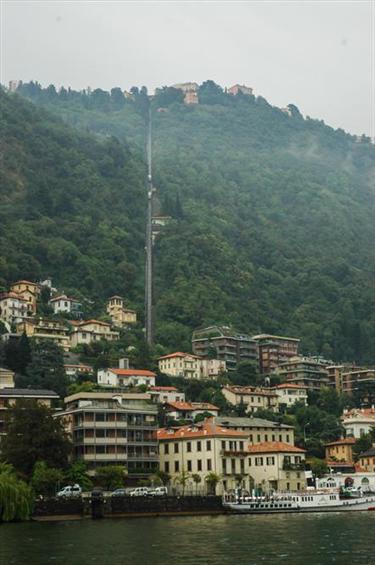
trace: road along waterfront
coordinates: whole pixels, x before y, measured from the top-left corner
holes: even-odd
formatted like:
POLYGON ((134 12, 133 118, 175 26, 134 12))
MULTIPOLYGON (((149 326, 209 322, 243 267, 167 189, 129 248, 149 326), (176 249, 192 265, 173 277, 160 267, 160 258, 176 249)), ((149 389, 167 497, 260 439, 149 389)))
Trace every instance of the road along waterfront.
POLYGON ((106 565, 191 564, 214 565, 224 564, 239 565, 276 565, 280 564, 297 565, 350 565, 358 563, 374 564, 375 512, 312 514, 248 515, 226 515, 214 516, 141 518, 130 520, 85 520, 69 522, 2 524, 0 528, 0 563, 10 565, 42 565, 51 563, 69 565, 95 564, 106 565))

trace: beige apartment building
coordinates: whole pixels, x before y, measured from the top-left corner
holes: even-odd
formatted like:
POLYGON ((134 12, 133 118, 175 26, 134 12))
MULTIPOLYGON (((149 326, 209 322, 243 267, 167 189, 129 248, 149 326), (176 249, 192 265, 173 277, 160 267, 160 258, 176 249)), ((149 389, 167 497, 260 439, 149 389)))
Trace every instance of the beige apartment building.
POLYGON ((24 280, 20 280, 10 285, 10 291, 16 294, 27 302, 27 307, 28 315, 35 315, 37 310, 37 300, 40 294, 40 286, 36 283, 30 281, 24 280))
POLYGON ((320 388, 329 386, 328 372, 325 364, 318 360, 308 357, 302 357, 296 356, 283 363, 280 363, 274 372, 279 375, 283 382, 286 382, 290 384, 296 384, 304 387, 308 390, 315 390, 319 392, 320 388))
POLYGON ((9 330, 11 324, 17 323, 21 321, 28 316, 28 304, 27 300, 23 298, 15 292, 8 292, 0 295, 0 320, 7 325, 9 330))
POLYGON ((65 398, 65 409, 54 417, 62 418, 66 429, 72 439, 74 447, 73 454, 74 459, 82 459, 86 462, 91 473, 94 473, 96 468, 106 465, 123 465, 129 479, 138 479, 153 473, 158 469, 158 449, 156 437, 157 423, 157 406, 151 402, 151 395, 146 393, 125 393, 97 392, 85 393, 81 392, 65 398))
POLYGON ((270 442, 253 445, 249 447, 248 468, 248 472, 251 477, 256 487, 260 487, 263 492, 269 492, 274 490, 281 491, 298 491, 306 488, 305 470, 305 450, 299 448, 291 445, 280 442, 270 442))
POLYGON ((16 333, 21 334, 25 333, 29 337, 39 340, 50 340, 61 347, 64 351, 68 351, 70 348, 70 339, 68 327, 66 326, 64 321, 55 319, 39 318, 27 318, 17 324, 16 325, 16 333))
POLYGON ((118 331, 111 329, 111 324, 97 320, 87 320, 89 321, 76 322, 72 324, 73 330, 70 337, 71 346, 75 347, 82 344, 87 344, 104 339, 110 341, 118 340, 120 335, 118 331))
POLYGON ((267 410, 278 411, 278 395, 269 389, 259 387, 243 386, 227 385, 222 388, 222 393, 228 402, 236 407, 241 404, 245 405, 247 413, 254 413, 258 410, 265 409, 267 410))
MULTIPOLYGON (((248 442, 246 432, 236 431, 220 427, 208 419, 203 422, 180 427, 159 429, 157 435, 159 446, 160 469, 170 475, 172 484, 176 484, 176 480, 184 472, 190 475, 195 474, 199 475, 201 479, 201 485, 205 485, 206 476, 211 472, 223 477, 216 489, 216 494, 221 494, 225 491, 238 485, 236 477, 245 475, 248 442)), ((189 487, 193 489, 193 483, 191 479, 189 487)))
POLYGON ((170 376, 194 379, 216 379, 218 376, 226 371, 226 362, 218 359, 209 359, 200 357, 200 356, 182 352, 177 352, 163 356, 158 359, 159 370, 165 374, 170 376))
POLYGON ((342 392, 345 394, 352 395, 352 394, 361 390, 361 388, 370 387, 375 387, 375 369, 356 369, 342 373, 342 392))
POLYGON ((113 325, 121 328, 130 325, 137 323, 137 315, 135 311, 126 307, 124 300, 121 296, 116 295, 109 298, 106 308, 106 312, 110 317, 113 325))

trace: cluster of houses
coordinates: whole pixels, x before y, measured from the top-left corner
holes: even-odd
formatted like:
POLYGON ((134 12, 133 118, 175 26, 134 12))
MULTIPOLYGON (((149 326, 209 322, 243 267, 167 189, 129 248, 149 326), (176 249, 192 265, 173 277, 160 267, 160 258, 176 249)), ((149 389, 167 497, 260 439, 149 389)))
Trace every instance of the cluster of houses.
POLYGON ((107 321, 93 319, 83 320, 82 303, 75 298, 59 293, 53 288, 50 280, 39 283, 24 280, 20 280, 11 285, 9 291, 0 294, 0 320, 6 327, 7 333, 3 334, 3 339, 9 339, 13 334, 20 335, 24 334, 37 340, 49 340, 60 346, 65 352, 82 344, 88 344, 103 339, 111 341, 119 339, 121 328, 129 327, 137 322, 137 315, 135 311, 127 307, 124 300, 121 296, 113 296, 108 299, 106 306, 107 321), (38 304, 43 286, 47 286, 52 294, 49 303, 54 316, 46 317, 38 316, 38 304))

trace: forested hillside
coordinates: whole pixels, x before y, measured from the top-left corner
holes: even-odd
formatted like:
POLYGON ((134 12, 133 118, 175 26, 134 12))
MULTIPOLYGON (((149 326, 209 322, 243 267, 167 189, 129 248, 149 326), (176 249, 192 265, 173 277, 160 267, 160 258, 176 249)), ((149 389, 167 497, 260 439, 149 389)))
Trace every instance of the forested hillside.
MULTIPOLYGON (((291 117, 260 97, 227 95, 210 81, 200 86, 198 107, 185 107, 177 90, 164 89, 152 99, 155 179, 163 212, 174 218, 156 242, 156 285, 157 341, 169 347, 188 348, 192 328, 215 322, 228 322, 247 332, 274 332, 302 337, 303 350, 339 360, 375 363, 375 209, 374 148, 365 137, 359 142, 341 130, 335 131, 318 120, 304 119, 296 107, 290 106, 291 117)), ((57 284, 69 286, 97 299, 114 291, 123 293, 139 305, 142 300, 144 169, 140 158, 144 133, 144 115, 148 100, 145 90, 132 89, 133 98, 125 99, 119 89, 83 94, 28 84, 19 91, 84 132, 78 134, 14 96, 1 95, 5 110, 6 132, 10 139, 5 152, 5 183, 1 185, 8 204, 2 215, 2 247, 6 244, 4 281, 21 276, 36 278, 41 273, 54 275, 57 284), (96 142, 87 132, 100 136, 96 142)))

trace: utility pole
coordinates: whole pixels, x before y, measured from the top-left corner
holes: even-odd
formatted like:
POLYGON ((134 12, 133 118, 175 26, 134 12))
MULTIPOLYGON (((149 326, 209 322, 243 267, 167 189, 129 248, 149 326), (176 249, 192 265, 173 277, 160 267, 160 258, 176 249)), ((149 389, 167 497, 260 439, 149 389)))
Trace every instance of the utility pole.
POLYGON ((152 183, 152 132, 151 109, 151 102, 149 106, 147 125, 147 140, 146 144, 147 160, 147 208, 146 231, 146 244, 145 248, 146 252, 145 281, 145 314, 146 340, 148 345, 151 346, 153 342, 153 316, 152 277, 153 273, 152 244, 152 225, 153 203, 153 196, 154 190, 152 183))

